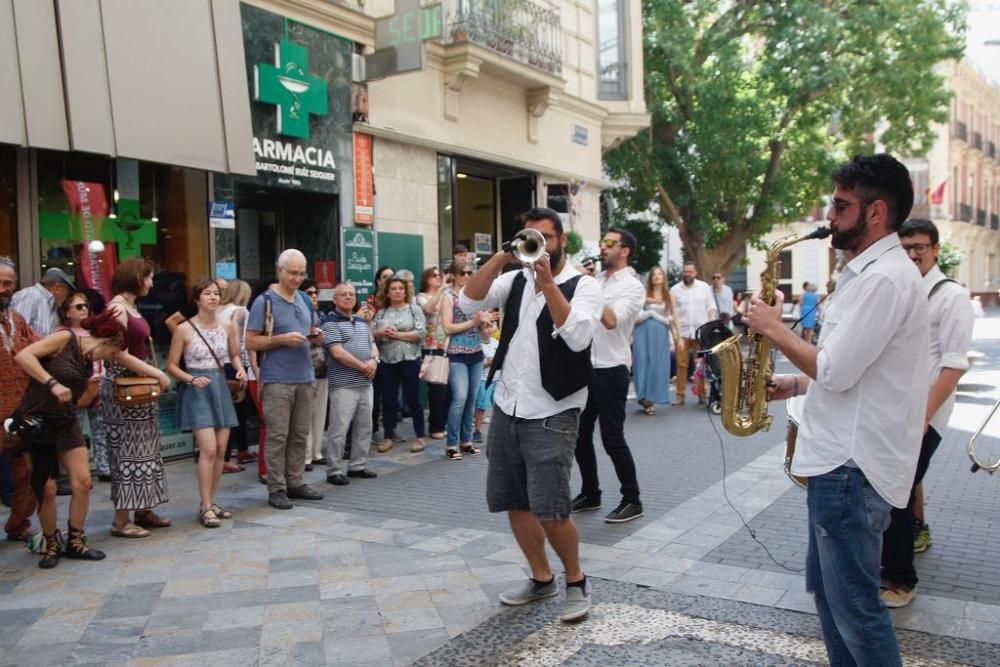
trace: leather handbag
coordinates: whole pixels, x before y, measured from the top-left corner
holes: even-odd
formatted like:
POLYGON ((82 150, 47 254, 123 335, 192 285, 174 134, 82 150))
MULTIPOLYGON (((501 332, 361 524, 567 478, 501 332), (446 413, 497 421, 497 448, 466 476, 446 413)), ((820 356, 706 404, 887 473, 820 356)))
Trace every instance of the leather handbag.
MULTIPOLYGON (((158 379, 151 376, 137 375, 135 376, 123 376, 115 378, 115 386, 114 391, 116 399, 122 406, 131 406, 157 402, 161 398, 163 393, 158 379)), ((158 361, 156 356, 155 347, 151 337, 148 337, 148 343, 154 367, 158 367, 158 361)))
MULTIPOLYGON (((239 404, 246 398, 246 384, 241 381, 234 379, 227 379, 226 383, 234 404, 239 404)), ((218 365, 220 371, 225 375, 225 368, 221 361, 198 327, 193 324, 190 320, 186 320, 192 327, 202 340, 218 365)))

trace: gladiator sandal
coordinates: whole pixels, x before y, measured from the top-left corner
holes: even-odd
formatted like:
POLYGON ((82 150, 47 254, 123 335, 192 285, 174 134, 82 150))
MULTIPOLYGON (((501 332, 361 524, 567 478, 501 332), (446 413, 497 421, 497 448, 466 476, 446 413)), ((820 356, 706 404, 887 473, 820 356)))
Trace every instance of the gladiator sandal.
POLYGON ((45 547, 42 558, 37 565, 41 568, 46 569, 55 568, 59 563, 61 546, 58 531, 52 533, 44 535, 45 541, 45 547))
POLYGON ((94 549, 88 548, 86 535, 82 529, 77 529, 68 523, 68 533, 65 554, 65 558, 87 560, 93 561, 102 560, 106 557, 104 552, 94 549))

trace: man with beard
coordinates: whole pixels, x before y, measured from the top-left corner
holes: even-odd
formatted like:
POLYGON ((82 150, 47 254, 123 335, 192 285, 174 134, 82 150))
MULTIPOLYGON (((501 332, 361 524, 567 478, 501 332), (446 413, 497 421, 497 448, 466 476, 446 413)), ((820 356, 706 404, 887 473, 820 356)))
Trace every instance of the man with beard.
POLYGON ((487 442, 488 459, 487 498, 490 512, 507 512, 513 533, 531 569, 531 578, 521 586, 501 593, 500 601, 507 605, 521 605, 558 595, 558 585, 545 553, 546 538, 562 562, 565 571, 566 597, 560 620, 575 621, 584 618, 590 610, 590 587, 579 563, 579 535, 571 516, 570 477, 581 411, 587 403, 588 385, 593 376, 589 350, 604 305, 598 282, 571 267, 563 254, 567 239, 559 214, 549 208, 533 208, 523 215, 524 228, 536 230, 544 236, 546 254, 533 265, 501 275, 503 268, 515 259, 508 251, 498 252, 472 275, 460 295, 459 306, 468 314, 505 307, 499 345, 490 374, 503 369, 495 394, 495 405, 487 442))
MULTIPOLYGON (((13 359, 17 354, 39 338, 28 325, 24 317, 12 308, 11 301, 17 282, 15 263, 9 257, 0 257, 0 338, 2 342, 0 349, 0 386, 4 387, 0 395, 0 424, 8 418, 18 406, 29 383, 29 378, 13 359)), ((10 516, 5 526, 7 540, 27 540, 32 534, 30 519, 36 508, 36 498, 30 487, 30 468, 26 457, 21 454, 5 450, 5 431, 0 427, 0 450, 9 465, 13 487, 10 516)))
MULTIPOLYGON (((676 397, 673 405, 684 405, 686 386, 690 361, 701 348, 695 333, 699 327, 717 317, 714 294, 711 287, 702 280, 697 279, 697 268, 693 261, 686 261, 682 268, 682 282, 674 285, 670 290, 674 301, 682 339, 680 344, 676 345, 676 397)), ((703 378, 699 384, 699 403, 704 403, 705 383, 703 378)))
POLYGON ((645 301, 645 287, 629 270, 630 260, 638 245, 635 236, 626 229, 609 229, 601 243, 601 262, 604 269, 597 277, 604 301, 600 324, 595 333, 591 357, 595 375, 589 386, 588 400, 581 417, 575 456, 581 475, 581 492, 573 501, 573 513, 598 509, 601 504, 601 492, 593 438, 595 422, 599 419, 602 444, 613 464, 621 487, 622 501, 604 520, 608 523, 624 523, 641 517, 643 513, 635 464, 624 435, 625 413, 632 361, 631 338, 636 321, 645 301))
POLYGON ((806 561, 806 590, 813 592, 831 664, 902 665, 891 618, 880 598, 880 560, 884 528, 889 524, 890 507, 906 507, 918 459, 927 406, 929 369, 929 333, 927 294, 920 274, 903 249, 897 232, 913 205, 913 186, 907 169, 892 156, 859 156, 832 172, 835 190, 828 216, 834 247, 849 252, 852 258, 840 274, 835 298, 829 303, 818 345, 812 346, 781 324, 781 298, 773 307, 754 297, 743 322, 771 340, 803 374, 774 376, 768 399, 778 400, 806 393, 791 474, 808 478, 809 545, 806 561))

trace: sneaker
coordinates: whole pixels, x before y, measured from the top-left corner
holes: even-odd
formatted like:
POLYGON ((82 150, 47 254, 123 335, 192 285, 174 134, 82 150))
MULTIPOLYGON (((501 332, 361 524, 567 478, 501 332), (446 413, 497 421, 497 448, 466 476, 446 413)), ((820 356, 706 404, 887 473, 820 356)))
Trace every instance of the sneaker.
POLYGON ((268 504, 273 507, 280 510, 289 510, 294 507, 293 503, 289 500, 287 493, 283 491, 277 491, 270 494, 269 493, 268 504))
POLYGON ((642 517, 644 513, 641 504, 629 502, 623 500, 615 510, 608 514, 605 518, 605 523, 624 523, 642 517))
POLYGON ((424 442, 421 438, 417 438, 410 448, 410 453, 418 453, 424 451, 426 446, 424 442))
POLYGON ((288 498, 312 500, 320 500, 324 498, 323 494, 313 489, 307 485, 303 485, 296 487, 288 488, 287 492, 288 498))
POLYGON ((564 605, 561 613, 559 619, 564 622, 573 622, 583 620, 589 613, 591 606, 591 586, 589 580, 585 582, 583 587, 577 586, 567 586, 564 605))
POLYGON ((571 509, 572 513, 595 510, 601 506, 601 501, 599 497, 591 497, 582 493, 579 494, 573 499, 571 509))
POLYGON ((880 597, 887 608, 901 608, 906 606, 911 603, 916 596, 916 589, 914 588, 907 590, 905 588, 885 587, 880 592, 880 597))
POLYGON ((348 485, 349 481, 345 475, 340 473, 327 475, 326 482, 332 485, 341 486, 348 485))
POLYGON ((476 430, 478 431, 474 431, 472 438, 472 441, 476 443, 482 443, 483 441, 483 436, 481 432, 481 431, 476 430))
POLYGON ((376 472, 366 468, 354 470, 349 470, 347 473, 347 477, 353 477, 357 478, 370 479, 376 478, 379 476, 376 472))
POLYGON ((914 553, 924 553, 933 543, 929 529, 929 525, 921 522, 917 524, 917 533, 914 542, 914 553))
POLYGON ((533 579, 529 579, 521 585, 503 592, 499 596, 500 603, 510 606, 518 606, 559 595, 555 575, 550 582, 543 584, 539 584, 533 579))

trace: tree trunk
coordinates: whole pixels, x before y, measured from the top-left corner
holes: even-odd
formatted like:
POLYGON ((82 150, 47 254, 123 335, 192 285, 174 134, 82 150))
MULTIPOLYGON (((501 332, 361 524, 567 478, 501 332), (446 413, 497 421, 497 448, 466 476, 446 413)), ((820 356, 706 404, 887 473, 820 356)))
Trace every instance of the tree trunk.
POLYGON ((742 227, 731 228, 728 234, 717 243, 715 247, 709 248, 704 246, 703 239, 698 235, 693 234, 685 227, 681 227, 679 231, 686 253, 690 260, 694 261, 698 271, 698 277, 710 283, 711 276, 716 272, 720 273, 728 278, 732 270, 745 256, 747 243, 750 237, 749 230, 742 227))

